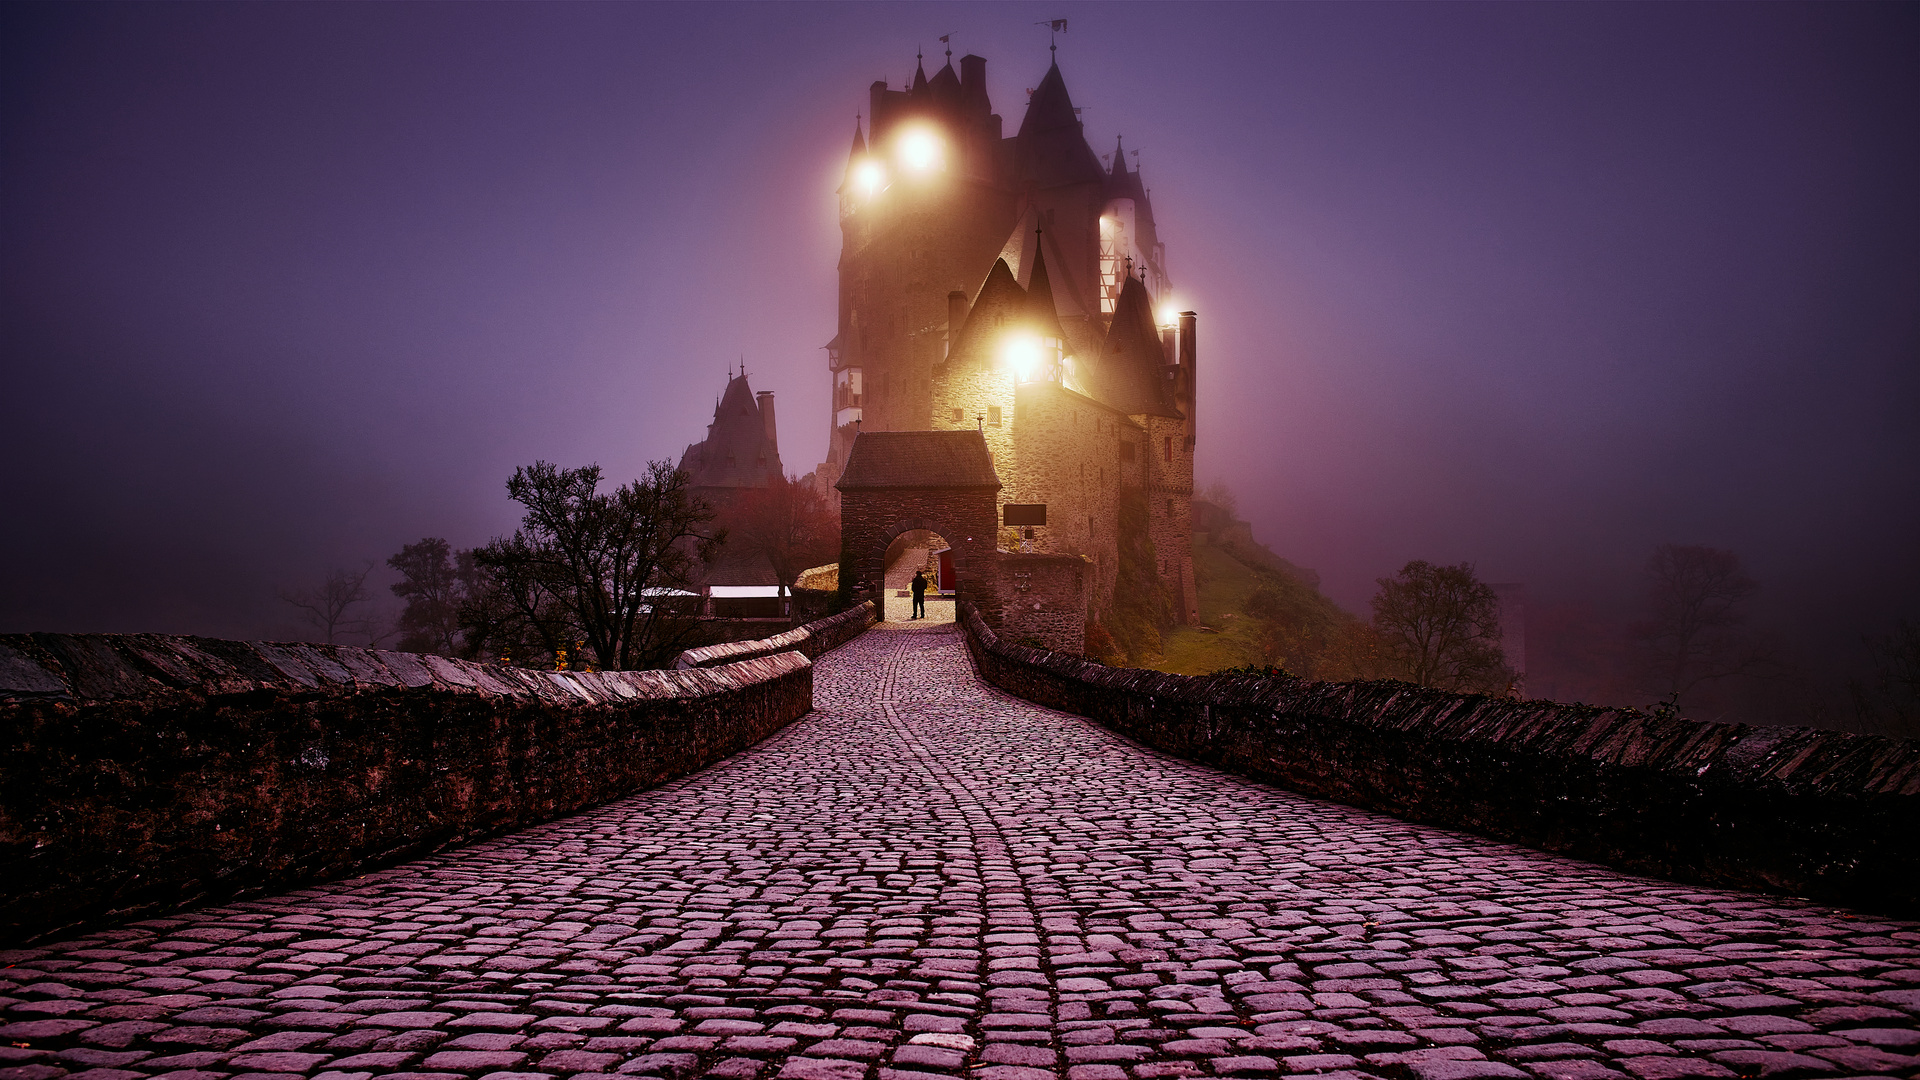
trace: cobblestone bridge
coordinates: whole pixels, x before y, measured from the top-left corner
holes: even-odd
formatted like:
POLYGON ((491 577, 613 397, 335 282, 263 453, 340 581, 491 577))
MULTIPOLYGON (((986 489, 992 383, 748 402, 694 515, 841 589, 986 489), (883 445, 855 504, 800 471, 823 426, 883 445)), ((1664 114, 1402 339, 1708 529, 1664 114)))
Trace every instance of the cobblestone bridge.
POLYGON ((1003 696, 976 680, 952 623, 879 628, 818 662, 815 712, 763 745, 696 776, 543 827, 350 881, 158 921, 3 957, 0 1080, 78 1075, 104 1080, 245 1075, 508 1077, 606 1074, 789 1078, 972 1076, 990 1080, 1313 1074, 1407 1079, 1920 1075, 1920 927, 1794 902, 1652 881, 1284 793, 1145 751, 1083 721, 1003 696))

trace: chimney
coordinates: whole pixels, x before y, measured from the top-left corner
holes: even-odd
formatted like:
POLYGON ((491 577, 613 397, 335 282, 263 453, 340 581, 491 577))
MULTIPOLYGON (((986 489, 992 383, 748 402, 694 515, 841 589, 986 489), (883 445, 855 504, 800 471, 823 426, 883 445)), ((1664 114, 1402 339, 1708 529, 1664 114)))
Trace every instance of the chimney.
POLYGON ((960 77, 963 102, 969 107, 969 111, 982 115, 989 113, 991 108, 986 87, 986 60, 979 56, 971 54, 962 57, 960 64, 960 77))
POLYGON ((777 435, 774 398, 774 391, 761 391, 756 394, 757 403, 764 426, 767 441, 777 455, 777 435))
POLYGON ((951 357, 958 333, 967 318, 968 308, 966 292, 955 290, 948 293, 948 306, 947 355, 951 357))
POLYGON ((1197 439, 1197 344, 1196 340, 1197 314, 1191 310, 1178 313, 1177 355, 1187 394, 1186 409, 1187 417, 1186 426, 1189 443, 1197 439))

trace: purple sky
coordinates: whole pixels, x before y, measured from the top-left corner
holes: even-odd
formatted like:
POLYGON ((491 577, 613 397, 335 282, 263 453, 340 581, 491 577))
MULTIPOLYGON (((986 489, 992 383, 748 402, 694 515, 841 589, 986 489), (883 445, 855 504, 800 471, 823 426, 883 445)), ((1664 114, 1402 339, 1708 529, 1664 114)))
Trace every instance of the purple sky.
POLYGON ((0 507, 0 630, 148 630, 250 636, 291 632, 275 592, 430 534, 471 546, 515 522, 502 482, 518 463, 598 461, 618 481, 700 436, 728 364, 744 353, 756 388, 778 391, 784 462, 804 473, 824 454, 837 235, 833 190, 868 82, 910 75, 916 43, 987 56, 994 102, 1012 130, 1047 63, 1045 17, 1072 19, 1058 55, 1095 149, 1139 148, 1181 303, 1201 313, 1201 476, 1232 483, 1259 535, 1358 612, 1380 577, 1410 558, 1476 562, 1484 579, 1528 581, 1538 601, 1584 598, 1624 612, 1649 549, 1666 540, 1735 548, 1767 587, 1768 615, 1813 646, 1838 648, 1920 603, 1920 8, 1913 5, 831 5, 87 5, 0 9, 0 507))

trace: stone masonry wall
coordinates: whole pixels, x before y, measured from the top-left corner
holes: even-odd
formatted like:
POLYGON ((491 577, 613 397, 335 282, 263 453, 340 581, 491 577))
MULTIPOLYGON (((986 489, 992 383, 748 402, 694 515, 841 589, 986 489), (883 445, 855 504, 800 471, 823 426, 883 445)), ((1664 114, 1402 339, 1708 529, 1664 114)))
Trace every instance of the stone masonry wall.
POLYGON ((812 660, 865 632, 876 620, 874 602, 866 601, 836 615, 815 621, 771 637, 718 644, 684 651, 674 660, 674 669, 707 668, 794 651, 812 660))
MULTIPOLYGON (((1092 560, 1089 604, 1094 611, 1103 611, 1111 604, 1117 575, 1117 530, 1120 483, 1119 430, 1125 419, 1099 403, 1051 383, 1033 383, 1020 387, 1014 427, 1014 457, 998 469, 1005 488, 1000 495, 1003 503, 1047 503, 1049 525, 1035 530, 1035 550, 1088 556, 1092 560)), ((1002 546, 1018 550, 1021 541, 1006 534, 1002 546)))
POLYGON ((1159 562, 1156 569, 1176 601, 1178 619, 1190 623, 1198 622, 1198 602, 1193 571, 1191 536, 1191 503, 1193 492, 1193 454, 1185 439, 1185 421, 1166 417, 1140 417, 1148 432, 1145 446, 1148 462, 1146 491, 1151 535, 1159 562))
POLYGON ((752 746, 812 708, 812 668, 806 657, 791 652, 710 669, 586 674, 492 667, 438 657, 357 648, 177 637, 0 635, 0 940, 16 942, 83 925, 156 914, 189 904, 325 880, 537 822, 661 784, 752 746))
POLYGON ((1614 709, 1452 694, 1388 682, 1332 684, 1233 676, 1189 677, 1103 666, 1064 655, 1005 644, 970 609, 961 614, 971 655, 985 680, 1036 703, 1083 715, 1148 746, 1317 797, 1382 810, 1413 821, 1452 827, 1674 880, 1789 893, 1910 917, 1920 910, 1920 742, 1839 732, 1699 722, 1614 709))
POLYGON ((1075 656, 1084 655, 1091 564, 1080 555, 1004 552, 999 553, 1000 632, 1010 641, 1037 640, 1044 648, 1075 656))
POLYGON ((842 583, 851 590, 854 600, 873 600, 877 619, 904 616, 911 604, 905 599, 887 597, 882 587, 887 545, 908 528, 925 528, 937 533, 951 546, 960 595, 993 610, 995 583, 994 557, 997 528, 996 492, 991 489, 937 489, 887 488, 842 491, 842 583))

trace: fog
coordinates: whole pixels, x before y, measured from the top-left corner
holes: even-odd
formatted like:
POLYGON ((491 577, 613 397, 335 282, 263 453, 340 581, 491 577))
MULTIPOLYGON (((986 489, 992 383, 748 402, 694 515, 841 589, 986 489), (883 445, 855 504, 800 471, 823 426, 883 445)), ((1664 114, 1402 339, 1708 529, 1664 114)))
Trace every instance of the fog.
POLYGON ((0 13, 0 630, 156 631, 251 637, 299 632, 278 593, 433 534, 467 547, 513 527, 504 479, 531 460, 600 464, 618 481, 700 439, 728 365, 744 358, 756 389, 778 392, 783 462, 803 474, 825 455, 838 233, 833 192, 869 81, 909 77, 918 45, 937 68, 940 34, 986 58, 995 107, 1012 131, 1048 60, 1046 18, 1069 17, 1058 60, 1098 152, 1123 133, 1149 183, 1180 305, 1200 312, 1200 479, 1230 484, 1259 537, 1353 612, 1407 559, 1474 563, 1483 580, 1526 582, 1541 611, 1583 605, 1604 620, 1632 618, 1642 563, 1664 541, 1733 549, 1762 586, 1755 614, 1808 676, 1831 685, 1864 662, 1859 640, 1920 609, 1920 29, 1912 5, 995 6, 12 5, 0 13))

